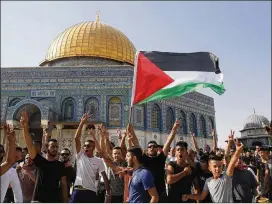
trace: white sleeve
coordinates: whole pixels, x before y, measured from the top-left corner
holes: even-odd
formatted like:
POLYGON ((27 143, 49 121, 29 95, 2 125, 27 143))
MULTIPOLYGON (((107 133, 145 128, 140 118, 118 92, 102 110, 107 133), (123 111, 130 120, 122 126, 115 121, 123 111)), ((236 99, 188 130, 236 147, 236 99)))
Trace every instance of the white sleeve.
POLYGON ((102 159, 99 159, 99 164, 100 162, 98 172, 100 173, 104 171, 105 171, 105 167, 104 163, 102 159))
POLYGON ((23 198, 22 191, 18 175, 15 169, 12 169, 11 182, 10 184, 12 188, 14 195, 14 199, 15 203, 23 203, 23 198))

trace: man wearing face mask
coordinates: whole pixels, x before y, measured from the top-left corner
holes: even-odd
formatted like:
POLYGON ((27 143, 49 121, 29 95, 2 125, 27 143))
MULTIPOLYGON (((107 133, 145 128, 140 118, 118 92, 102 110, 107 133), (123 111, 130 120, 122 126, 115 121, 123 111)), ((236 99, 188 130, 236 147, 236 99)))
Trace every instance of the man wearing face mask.
POLYGON ((71 197, 70 193, 70 189, 75 181, 76 177, 76 170, 72 165, 70 162, 70 158, 71 154, 69 149, 67 148, 65 148, 61 151, 60 156, 60 160, 65 166, 65 172, 67 183, 67 187, 68 197, 69 199, 71 197))

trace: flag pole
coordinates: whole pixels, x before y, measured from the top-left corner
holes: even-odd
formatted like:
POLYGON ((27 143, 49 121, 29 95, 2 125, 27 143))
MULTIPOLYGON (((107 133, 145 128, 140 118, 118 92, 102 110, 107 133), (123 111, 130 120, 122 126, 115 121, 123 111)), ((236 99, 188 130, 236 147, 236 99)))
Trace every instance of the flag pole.
POLYGON ((129 124, 131 124, 132 115, 133 107, 133 106, 130 107, 129 118, 129 124))
POLYGON ((136 84, 137 68, 139 51, 137 51, 135 55, 134 67, 134 71, 132 85, 131 103, 129 115, 129 124, 131 124, 131 122, 133 111, 134 100, 135 94, 136 84))

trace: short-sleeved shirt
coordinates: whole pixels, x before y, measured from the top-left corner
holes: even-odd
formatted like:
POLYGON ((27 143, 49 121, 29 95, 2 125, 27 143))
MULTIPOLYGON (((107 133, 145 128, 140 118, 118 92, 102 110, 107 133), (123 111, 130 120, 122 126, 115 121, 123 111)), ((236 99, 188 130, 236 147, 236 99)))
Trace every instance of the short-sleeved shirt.
POLYGON ((99 175, 100 173, 105 171, 105 167, 102 159, 99 158, 94 156, 95 157, 88 157, 83 150, 77 154, 76 159, 77 172, 76 175, 75 186, 81 186, 87 189, 92 191, 97 192, 97 188, 99 175))
POLYGON ((150 171, 147 169, 143 167, 140 167, 133 172, 132 178, 129 184, 129 203, 149 203, 150 201, 150 197, 148 191, 150 189, 155 187, 154 179, 150 171))
POLYGON ((233 178, 233 193, 234 201, 241 201, 244 203, 251 203, 253 199, 253 189, 256 189, 258 185, 257 181, 253 174, 248 170, 240 170, 236 168, 235 167, 233 178))
POLYGON ((35 158, 33 160, 36 167, 36 179, 34 191, 33 196, 33 201, 46 202, 61 202, 59 195, 59 189, 61 178, 61 177, 65 176, 65 167, 63 163, 57 160, 51 161, 46 160, 46 159, 39 154, 37 154, 35 158))
POLYGON ((204 186, 203 191, 208 191, 210 194, 211 198, 214 203, 233 203, 232 184, 232 177, 230 177, 225 173, 218 178, 219 179, 209 178, 207 179, 204 186))
POLYGON ((155 183, 156 188, 159 195, 164 192, 166 191, 165 178, 165 162, 167 157, 165 156, 163 152, 161 152, 158 156, 154 157, 150 157, 145 154, 143 156, 143 165, 149 169, 153 176, 155 183))
MULTIPOLYGON (((201 168, 200 163, 197 163, 196 166, 196 171, 197 179, 199 183, 200 187, 199 185, 201 191, 202 191, 205 185, 205 183, 207 179, 212 177, 213 176, 211 172, 205 172, 201 170, 201 168)), ((212 201, 210 197, 210 195, 207 195, 205 199, 200 202, 203 203, 211 203, 212 201)))

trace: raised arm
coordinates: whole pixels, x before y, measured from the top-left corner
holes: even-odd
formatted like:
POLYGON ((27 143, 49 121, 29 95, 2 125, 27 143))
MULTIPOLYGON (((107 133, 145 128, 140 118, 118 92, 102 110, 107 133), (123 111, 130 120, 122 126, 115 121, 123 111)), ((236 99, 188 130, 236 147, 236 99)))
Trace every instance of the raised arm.
POLYGON ((23 133, 26 144, 29 151, 29 152, 31 159, 34 159, 36 157, 37 153, 37 152, 34 145, 33 146, 33 142, 29 131, 29 120, 28 115, 26 111, 22 111, 22 115, 21 118, 20 123, 23 129, 23 133))
POLYGON ((194 133, 190 133, 192 138, 193 144, 196 151, 197 153, 201 152, 199 150, 195 136, 195 134, 194 133))
POLYGON ((80 123, 76 131, 74 139, 75 139, 75 144, 77 155, 81 150, 81 143, 80 138, 81 140, 81 134, 83 127, 83 126, 89 117, 89 116, 87 113, 83 115, 81 119, 80 123))
POLYGON ((228 142, 226 148, 225 154, 226 166, 228 166, 230 161, 230 151, 231 147, 234 142, 234 133, 236 132, 231 130, 231 132, 229 136, 228 137, 228 142))
POLYGON ((51 139, 51 135, 50 134, 52 133, 50 133, 45 130, 44 129, 43 134, 42 141, 43 139, 42 144, 42 146, 41 151, 44 152, 46 151, 46 145, 49 141, 51 139))
POLYGON ((101 147, 97 139, 96 138, 95 133, 95 129, 90 129, 90 135, 92 140, 94 141, 95 145, 96 148, 99 153, 102 153, 103 151, 101 148, 101 147))
POLYGON ((16 161, 16 152, 15 141, 16 143, 15 133, 13 127, 9 125, 5 126, 4 127, 4 135, 5 133, 8 141, 8 147, 6 160, 5 162, 1 164, 0 172, 0 176, 1 176, 5 173, 13 166, 16 161))
POLYGON ((213 152, 216 153, 217 146, 217 142, 216 133, 214 129, 212 130, 213 142, 213 152))
POLYGON ((233 175, 234 169, 237 162, 239 158, 241 153, 243 150, 243 144, 238 141, 238 139, 236 139, 236 150, 230 161, 230 162, 227 168, 226 174, 230 177, 234 176, 233 175))
POLYGON ((126 157, 127 150, 126 143, 126 138, 127 134, 128 133, 124 132, 122 137, 121 135, 121 132, 119 129, 119 136, 121 136, 121 138, 120 145, 123 159, 127 158, 126 157))
POLYGON ((168 153, 170 149, 170 146, 172 142, 173 141, 176 134, 177 129, 180 127, 180 120, 176 120, 176 122, 174 124, 170 134, 168 137, 166 142, 163 148, 163 152, 165 156, 168 156, 168 153))
POLYGON ((137 137, 135 133, 134 128, 132 125, 133 124, 128 124, 127 129, 127 133, 128 131, 129 137, 130 135, 132 139, 132 143, 133 143, 135 147, 138 147, 142 149, 140 145, 137 137))

